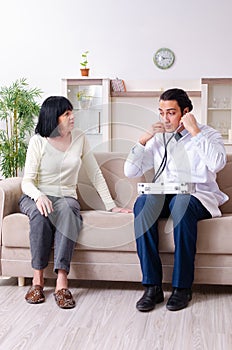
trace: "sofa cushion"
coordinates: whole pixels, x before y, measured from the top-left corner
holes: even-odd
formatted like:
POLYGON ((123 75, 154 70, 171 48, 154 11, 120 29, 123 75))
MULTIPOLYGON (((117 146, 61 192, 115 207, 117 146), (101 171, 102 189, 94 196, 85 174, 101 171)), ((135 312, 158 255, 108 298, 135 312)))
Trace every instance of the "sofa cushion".
MULTIPOLYGON (((232 245, 230 244, 231 238, 232 216, 228 214, 224 214, 223 216, 219 217, 198 221, 197 252, 199 254, 232 254, 232 245)), ((159 248, 160 252, 169 252, 174 251, 173 233, 172 220, 168 221, 162 218, 159 223, 159 248)))
MULTIPOLYGON (((92 211, 86 211, 81 213, 83 217, 83 228, 79 236, 77 248, 83 250, 108 250, 136 251, 133 226, 133 214, 114 213, 103 211, 92 211)), ((203 220, 198 223, 197 253, 208 254, 232 254, 231 236, 232 216, 226 214, 221 217, 203 220)), ((2 235, 3 246, 9 247, 30 248, 29 237, 29 221, 26 215, 17 213, 6 216, 3 221, 2 235)), ((174 247, 172 221, 163 219, 159 221, 159 249, 161 253, 174 253, 174 247)))
MULTIPOLYGON (((134 241, 133 226, 133 214, 114 213, 105 211, 97 211, 91 210, 89 211, 81 212, 83 219, 83 227, 79 236, 78 243, 82 245, 82 249, 106 249, 110 250, 119 248, 119 247, 128 245, 134 241)), ((3 220, 2 235, 2 242, 3 246, 9 247, 30 248, 29 235, 29 221, 26 215, 20 213, 17 213, 6 216, 3 220)))
POLYGON ((86 247, 93 249, 103 249, 112 250, 119 247, 127 245, 134 241, 133 220, 133 214, 115 213, 103 211, 86 211, 81 213, 83 218, 83 228, 80 233, 78 240, 78 243, 86 247))

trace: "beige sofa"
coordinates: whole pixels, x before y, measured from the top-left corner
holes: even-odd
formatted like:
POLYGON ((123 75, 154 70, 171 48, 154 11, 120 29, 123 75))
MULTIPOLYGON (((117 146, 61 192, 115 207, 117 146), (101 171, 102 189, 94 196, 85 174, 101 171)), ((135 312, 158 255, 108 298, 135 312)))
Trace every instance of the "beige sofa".
MULTIPOLYGON (((85 172, 82 168, 79 179, 78 194, 80 199, 84 224, 72 261, 69 277, 73 279, 97 280, 132 281, 141 281, 141 272, 136 250, 133 228, 133 214, 117 214, 104 211, 104 207, 99 197, 88 180, 85 172)), ((19 212, 18 203, 21 193, 21 178, 11 178, 0 181, 0 239, 1 243, 0 260, 0 275, 20 277, 20 283, 23 284, 23 278, 33 276, 30 261, 29 236, 29 223, 27 217, 19 212)), ((232 199, 221 207, 224 216, 201 221, 198 225, 198 235, 195 276, 195 283, 210 284, 232 284, 232 199)), ((136 186, 137 181, 150 181, 152 174, 147 174, 145 178, 129 179, 124 176, 123 167, 127 155, 120 153, 97 153, 96 157, 108 184, 112 195, 118 205, 132 208, 137 195, 136 186)), ((171 282, 172 275, 174 246, 173 241, 172 227, 167 227, 165 220, 160 220, 160 251, 163 264, 164 282, 171 282)), ((232 198, 232 160, 232 155, 228 155, 227 164, 217 177, 220 188, 232 198)), ((54 278, 53 265, 53 256, 45 272, 46 278, 54 278)))

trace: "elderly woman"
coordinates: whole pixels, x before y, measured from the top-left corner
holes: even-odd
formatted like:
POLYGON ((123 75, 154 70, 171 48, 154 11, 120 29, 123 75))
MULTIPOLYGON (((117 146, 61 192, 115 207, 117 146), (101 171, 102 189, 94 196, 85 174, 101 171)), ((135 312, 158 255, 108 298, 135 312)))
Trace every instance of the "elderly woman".
POLYGON ((110 210, 118 212, 131 212, 127 209, 117 208, 110 194, 103 176, 91 151, 84 133, 74 127, 73 107, 69 100, 62 96, 51 96, 45 100, 41 107, 38 122, 35 130, 35 134, 30 140, 27 152, 22 188, 23 194, 19 203, 21 212, 29 216, 30 226, 30 244, 32 259, 32 266, 34 270, 32 285, 26 294, 25 298, 28 303, 37 304, 45 301, 43 271, 48 264, 51 249, 54 243, 54 270, 57 274, 56 287, 54 294, 56 302, 60 308, 72 308, 76 305, 68 286, 67 276, 70 268, 70 263, 77 238, 82 226, 82 219, 80 213, 80 206, 77 198, 76 189, 78 174, 82 162, 90 179, 104 202, 106 210, 110 210))

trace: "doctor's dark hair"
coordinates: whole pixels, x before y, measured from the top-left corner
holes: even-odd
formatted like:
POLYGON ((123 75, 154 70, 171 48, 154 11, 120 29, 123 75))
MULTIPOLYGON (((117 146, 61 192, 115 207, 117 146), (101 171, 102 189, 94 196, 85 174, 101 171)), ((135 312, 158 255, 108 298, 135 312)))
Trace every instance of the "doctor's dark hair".
POLYGON ((159 100, 167 101, 170 100, 176 100, 181 110, 182 114, 183 114, 184 109, 187 107, 189 109, 189 113, 193 108, 193 107, 192 103, 187 94, 184 90, 178 88, 174 88, 172 89, 166 90, 166 91, 162 93, 159 100))
POLYGON ((72 111, 73 107, 71 103, 66 97, 60 96, 49 96, 43 103, 41 107, 38 119, 38 122, 35 129, 35 134, 39 134, 43 137, 55 137, 61 135, 59 134, 58 125, 58 118, 67 111, 72 111))

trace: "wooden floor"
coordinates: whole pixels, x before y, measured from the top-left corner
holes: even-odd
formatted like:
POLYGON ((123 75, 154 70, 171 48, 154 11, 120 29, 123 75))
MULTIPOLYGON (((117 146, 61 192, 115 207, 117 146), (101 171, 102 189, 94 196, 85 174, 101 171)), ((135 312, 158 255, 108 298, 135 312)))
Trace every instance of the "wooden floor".
POLYGON ((54 286, 54 280, 47 280, 45 290, 46 302, 39 305, 30 305, 23 300, 31 281, 26 279, 26 287, 18 287, 16 278, 0 279, 0 350, 99 350, 148 350, 228 350, 232 349, 232 286, 195 286, 193 290, 193 299, 186 309, 176 312, 171 312, 166 309, 165 304, 171 292, 170 286, 164 286, 165 302, 156 306, 155 310, 149 313, 141 313, 136 310, 135 304, 143 292, 141 285, 136 283, 70 281, 70 288, 73 293, 77 303, 76 308, 69 310, 61 310, 55 303, 53 294, 54 286))

